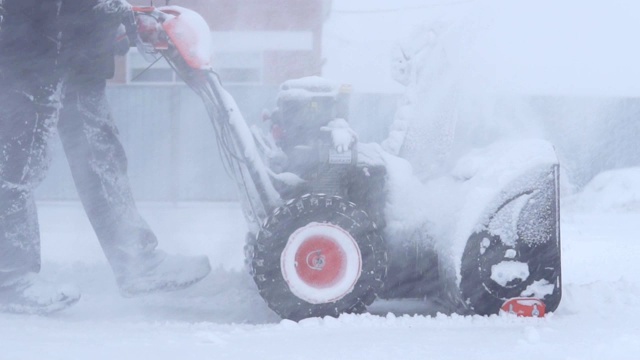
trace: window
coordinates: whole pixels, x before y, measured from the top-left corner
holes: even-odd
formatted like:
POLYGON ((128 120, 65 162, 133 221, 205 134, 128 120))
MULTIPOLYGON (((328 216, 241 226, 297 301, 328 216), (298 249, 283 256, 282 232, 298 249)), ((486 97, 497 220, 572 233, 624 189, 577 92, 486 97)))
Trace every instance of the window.
POLYGON ((162 58, 150 67, 151 63, 146 60, 134 47, 128 52, 127 67, 127 82, 132 83, 172 83, 180 81, 180 80, 168 63, 162 58))
MULTIPOLYGON (((234 84, 258 84, 262 82, 262 75, 263 57, 261 52, 219 52, 214 54, 213 59, 213 68, 220 76, 225 83, 234 84)), ((132 83, 173 83, 181 81, 167 62, 162 58, 150 67, 151 63, 149 62, 134 48, 129 52, 127 64, 128 68, 127 75, 127 82, 132 83)))
POLYGON ((241 84, 256 84, 262 82, 262 77, 263 58, 261 52, 215 52, 213 58, 213 68, 219 74, 221 79, 226 83, 241 84))
MULTIPOLYGON (((268 78, 273 71, 274 66, 278 66, 278 61, 274 64, 271 59, 273 54, 288 54, 302 51, 311 52, 313 48, 313 33, 309 31, 215 31, 211 33, 214 52, 212 56, 212 66, 226 84, 261 84, 268 78), (268 66, 266 75, 264 66, 268 66)), ((181 81, 166 61, 161 59, 150 67, 150 63, 133 47, 128 55, 127 68, 127 83, 175 83, 181 81)))

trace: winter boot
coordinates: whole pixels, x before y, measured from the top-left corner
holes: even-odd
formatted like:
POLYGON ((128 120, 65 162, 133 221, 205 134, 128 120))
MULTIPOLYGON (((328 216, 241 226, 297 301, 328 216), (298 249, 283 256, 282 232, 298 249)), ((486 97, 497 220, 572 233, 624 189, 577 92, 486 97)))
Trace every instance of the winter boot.
POLYGON ((0 312, 4 312, 22 314, 37 314, 41 315, 48 314, 62 310, 76 303, 80 298, 80 292, 75 286, 67 285, 60 286, 60 285, 48 283, 40 278, 36 273, 29 273, 16 279, 0 285, 0 312))
POLYGON ((160 250, 156 250, 149 254, 145 254, 136 264, 129 266, 126 272, 122 274, 118 274, 116 278, 121 294, 125 297, 131 297, 143 295, 151 293, 173 291, 183 289, 203 279, 211 270, 208 258, 204 256, 192 257, 176 255, 170 255, 160 250))

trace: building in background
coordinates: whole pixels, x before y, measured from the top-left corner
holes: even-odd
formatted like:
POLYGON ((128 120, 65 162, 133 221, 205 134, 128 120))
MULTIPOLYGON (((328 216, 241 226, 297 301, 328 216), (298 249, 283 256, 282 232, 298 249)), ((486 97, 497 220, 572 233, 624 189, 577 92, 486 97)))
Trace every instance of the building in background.
MULTIPOLYGON (((323 63, 321 47, 323 24, 330 12, 331 0, 170 0, 168 4, 186 7, 195 11, 203 16, 212 30, 213 52, 212 56, 214 68, 226 84, 276 85, 288 79, 321 74, 323 63)), ((118 59, 116 75, 111 83, 169 83, 178 81, 175 74, 164 61, 160 61, 151 68, 145 71, 149 65, 134 48, 124 57, 118 59)), ((137 0, 129 2, 135 5, 149 5, 149 1, 137 0)), ((153 5, 160 6, 167 4, 167 0, 156 0, 153 5)))

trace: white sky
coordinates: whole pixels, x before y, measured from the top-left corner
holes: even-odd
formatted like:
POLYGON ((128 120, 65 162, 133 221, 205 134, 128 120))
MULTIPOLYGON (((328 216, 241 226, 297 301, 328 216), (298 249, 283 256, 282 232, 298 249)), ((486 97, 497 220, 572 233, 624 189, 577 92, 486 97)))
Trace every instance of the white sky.
POLYGON ((325 25, 324 56, 328 59, 323 72, 326 77, 352 83, 357 91, 402 91, 389 75, 390 50, 399 39, 405 38, 418 26, 436 20, 466 24, 473 18, 479 25, 466 27, 462 31, 474 32, 474 44, 467 49, 457 52, 474 71, 488 73, 517 92, 543 94, 614 96, 640 96, 640 0, 566 0, 562 1, 546 0, 466 0, 338 0, 333 2, 332 14, 325 25))

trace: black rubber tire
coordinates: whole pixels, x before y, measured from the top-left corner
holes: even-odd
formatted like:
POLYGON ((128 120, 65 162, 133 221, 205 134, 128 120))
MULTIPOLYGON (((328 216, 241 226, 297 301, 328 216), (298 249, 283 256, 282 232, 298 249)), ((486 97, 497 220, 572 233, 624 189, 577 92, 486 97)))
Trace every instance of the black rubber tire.
POLYGON ((262 229, 249 245, 248 258, 253 278, 261 295, 271 309, 283 318, 298 321, 304 318, 330 316, 336 317, 343 313, 362 313, 375 299, 384 282, 387 268, 387 256, 385 244, 376 225, 363 210, 356 205, 337 196, 330 196, 319 194, 309 194, 293 199, 277 209, 273 213, 266 221, 262 229), (292 232, 313 222, 322 223, 330 223, 348 232, 356 242, 362 258, 362 271, 352 291, 337 301, 328 303, 313 304, 301 299, 292 293, 281 272, 281 256, 292 232))
MULTIPOLYGON (((497 314, 506 300, 513 298, 520 297, 522 292, 535 281, 544 279, 553 284, 560 281, 559 254, 555 243, 551 241, 536 245, 528 245, 520 241, 513 247, 506 246, 498 236, 491 234, 485 230, 472 235, 468 241, 463 257, 462 263, 460 288, 466 302, 476 314, 483 315, 497 314), (491 279, 492 266, 504 260, 504 254, 509 249, 515 249, 516 257, 510 260, 522 262, 528 264, 529 276, 525 281, 516 281, 502 286, 491 279), (489 244, 481 253, 482 239, 489 239, 489 244)), ((560 287, 558 286, 552 294, 544 297, 547 312, 552 312, 557 308, 560 300, 560 287)))
POLYGON ((559 208, 559 167, 555 164, 547 173, 542 171, 536 181, 528 180, 531 184, 531 189, 517 194, 499 206, 483 228, 469 237, 461 260, 460 289, 464 301, 476 314, 487 315, 498 313, 506 300, 523 296, 531 296, 524 291, 535 282, 543 280, 554 287, 550 293, 544 293, 542 300, 545 304, 547 313, 557 310, 562 294, 561 267, 561 248, 559 208), (499 236, 488 231, 489 224, 498 213, 513 201, 525 195, 530 197, 520 211, 516 226, 517 238, 513 244, 506 245, 499 236), (502 286, 491 278, 492 267, 503 261, 515 261, 527 264, 529 275, 525 280, 518 279, 510 281, 502 286), (507 258, 505 252, 509 250, 512 254, 507 258))

